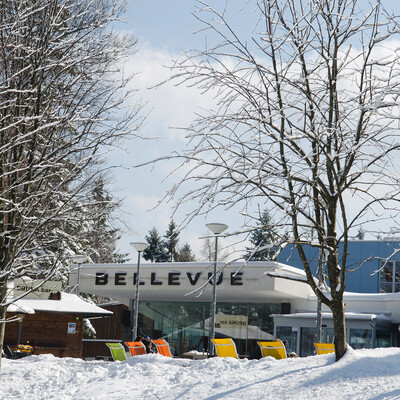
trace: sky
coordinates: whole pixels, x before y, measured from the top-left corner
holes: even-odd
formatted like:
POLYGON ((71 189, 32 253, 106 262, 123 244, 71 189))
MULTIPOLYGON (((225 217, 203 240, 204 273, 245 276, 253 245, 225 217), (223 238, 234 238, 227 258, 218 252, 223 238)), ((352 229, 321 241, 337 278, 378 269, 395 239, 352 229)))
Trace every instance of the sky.
MULTIPOLYGON (((125 18, 129 24, 123 28, 129 30, 138 38, 137 52, 126 67, 128 71, 137 73, 131 85, 138 90, 135 99, 145 104, 146 120, 139 133, 144 139, 131 140, 107 155, 107 159, 110 165, 119 167, 112 172, 112 185, 117 197, 123 198, 123 233, 117 248, 123 253, 129 253, 132 261, 136 260, 136 251, 128 244, 133 241, 145 241, 145 237, 154 226, 162 236, 166 232, 174 207, 174 203, 164 203, 155 208, 166 192, 173 184, 179 175, 167 176, 177 163, 165 162, 133 169, 133 166, 162 157, 176 149, 182 149, 185 145, 185 130, 176 128, 187 127, 194 118, 196 109, 207 107, 213 99, 208 95, 201 95, 198 90, 178 87, 170 82, 156 89, 151 88, 171 76, 169 67, 180 52, 202 46, 205 40, 206 34, 195 34, 201 25, 192 14, 196 7, 196 2, 192 0, 150 1, 134 0, 129 3, 129 8, 125 18)), ((189 243, 199 261, 201 257, 202 237, 210 234, 204 224, 211 222, 221 222, 230 226, 227 232, 236 232, 241 228, 242 218, 238 213, 221 210, 206 217, 199 217, 181 230, 179 246, 189 243)), ((241 255, 246 244, 241 236, 220 240, 222 247, 235 244, 229 251, 241 255)), ((187 209, 181 209, 172 217, 179 225, 187 209)))
MULTIPOLYGON (((177 166, 176 162, 162 162, 137 168, 135 166, 165 156, 175 150, 182 150, 185 146, 185 127, 189 126, 195 116, 196 111, 207 108, 213 101, 211 94, 201 94, 198 89, 178 86, 170 82, 156 88, 153 87, 168 79, 173 73, 169 67, 182 51, 193 49, 202 49, 210 40, 209 32, 199 31, 202 26, 194 15, 200 4, 193 0, 131 0, 125 18, 128 23, 124 28, 134 34, 138 41, 136 54, 132 56, 126 66, 127 71, 137 73, 131 85, 137 90, 135 101, 145 104, 146 120, 139 133, 143 138, 131 140, 107 155, 108 164, 119 167, 112 172, 112 186, 116 196, 124 200, 122 208, 124 212, 121 216, 123 223, 122 236, 118 245, 119 252, 130 254, 131 261, 136 261, 136 251, 128 244, 132 241, 145 241, 145 237, 154 226, 162 236, 166 232, 174 207, 174 202, 157 205, 181 174, 168 175, 177 166)), ((189 225, 184 227, 180 234, 180 244, 189 243, 198 260, 202 261, 201 250, 203 241, 199 239, 210 233, 204 225, 210 222, 220 222, 229 225, 228 233, 239 231, 244 221, 239 209, 233 210, 218 209, 208 216, 195 218, 189 225)), ((233 23, 238 32, 249 34, 252 30, 249 16, 254 15, 254 10, 248 5, 243 12, 238 12, 245 0, 228 3, 231 10, 238 11, 231 14, 233 23)), ((222 246, 230 247, 231 259, 242 255, 248 243, 244 234, 223 239, 222 246)), ((175 222, 180 223, 188 209, 181 208, 174 216, 175 222)), ((384 6, 398 8, 397 0, 383 0, 384 6)), ((253 204, 262 211, 266 208, 264 204, 253 204)), ((221 7, 225 2, 215 2, 221 7)))
POLYGON ((400 348, 378 348, 377 349, 349 350, 339 362, 335 362, 334 354, 277 360, 270 357, 259 360, 224 358, 217 357, 203 360, 195 360, 165 357, 157 354, 150 354, 134 357, 122 362, 100 361, 86 361, 70 358, 56 358, 51 355, 30 356, 19 360, 2 359, 0 394, 1 400, 120 400, 124 399, 135 400, 267 400, 394 400, 400 398, 400 348))

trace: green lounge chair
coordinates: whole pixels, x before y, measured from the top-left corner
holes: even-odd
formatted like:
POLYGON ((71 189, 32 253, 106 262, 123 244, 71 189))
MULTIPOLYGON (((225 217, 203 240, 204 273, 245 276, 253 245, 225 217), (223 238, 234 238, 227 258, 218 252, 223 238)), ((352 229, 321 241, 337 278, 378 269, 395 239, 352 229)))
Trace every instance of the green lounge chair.
POLYGON ((127 354, 123 345, 120 343, 114 342, 116 343, 106 343, 107 347, 109 347, 112 357, 114 361, 125 361, 127 358, 127 354))

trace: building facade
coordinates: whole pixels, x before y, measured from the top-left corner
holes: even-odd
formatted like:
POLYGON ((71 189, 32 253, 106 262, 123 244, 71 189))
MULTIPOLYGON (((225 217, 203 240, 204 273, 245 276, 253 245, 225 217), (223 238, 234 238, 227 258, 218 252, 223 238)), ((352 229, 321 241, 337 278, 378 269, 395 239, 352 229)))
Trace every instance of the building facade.
MULTIPOLYGON (((400 240, 358 240, 350 241, 348 246, 347 263, 348 272, 346 275, 346 291, 360 293, 389 293, 400 292, 400 240)), ((303 266, 297 251, 294 246, 290 245, 283 249, 278 257, 278 261, 292 266, 299 269, 303 270, 303 266)), ((318 264, 319 250, 311 246, 303 246, 307 258, 310 262, 313 273, 316 273, 318 264)), ((339 244, 339 254, 343 254, 343 246, 339 244)))
MULTIPOLYGON (((307 284, 271 276, 267 273, 277 273, 302 279, 306 277, 302 270, 277 262, 252 262, 248 263, 217 264, 217 307, 215 321, 215 337, 233 337, 240 355, 249 356, 255 351, 257 340, 266 340, 278 337, 287 341, 289 350, 304 356, 313 354, 313 344, 315 340, 317 300, 307 284)), ((139 280, 139 327, 152 338, 166 337, 176 356, 191 350, 206 351, 210 329, 210 314, 212 298, 212 277, 213 263, 157 263, 142 264, 139 280)), ((392 346, 399 344, 399 334, 397 328, 400 321, 400 293, 386 294, 355 294, 347 293, 345 297, 349 344, 360 347, 392 346)), ((70 287, 79 285, 79 291, 112 298, 128 306, 133 313, 137 268, 137 264, 85 264, 76 267, 70 277, 70 287)), ((323 309, 324 340, 332 340, 332 319, 328 309, 323 309)), ((129 330, 124 340, 131 340, 129 330)))

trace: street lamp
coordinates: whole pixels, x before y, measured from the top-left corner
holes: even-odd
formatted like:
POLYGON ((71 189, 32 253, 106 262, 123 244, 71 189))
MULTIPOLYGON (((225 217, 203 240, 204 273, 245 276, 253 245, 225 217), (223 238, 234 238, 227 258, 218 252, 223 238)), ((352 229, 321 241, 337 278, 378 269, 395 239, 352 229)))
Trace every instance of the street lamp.
POLYGON ((70 293, 74 293, 72 292, 75 291, 75 294, 79 295, 80 277, 81 264, 86 263, 84 262, 88 261, 88 256, 79 254, 76 254, 71 257, 72 262, 78 264, 77 279, 77 284, 71 289, 70 293))
POLYGON ((140 273, 140 262, 141 252, 145 250, 149 245, 148 243, 138 242, 131 242, 130 245, 135 248, 138 252, 137 270, 136 279, 136 290, 134 308, 134 315, 132 335, 132 339, 133 341, 137 338, 138 318, 139 295, 140 273))
POLYGON ((214 349, 212 340, 215 336, 215 325, 216 303, 216 282, 217 260, 218 236, 229 227, 227 225, 220 223, 210 223, 205 225, 210 231, 214 233, 215 237, 215 247, 214 258, 213 279, 213 283, 212 300, 210 314, 211 312, 211 317, 209 337, 209 354, 214 354, 214 349))

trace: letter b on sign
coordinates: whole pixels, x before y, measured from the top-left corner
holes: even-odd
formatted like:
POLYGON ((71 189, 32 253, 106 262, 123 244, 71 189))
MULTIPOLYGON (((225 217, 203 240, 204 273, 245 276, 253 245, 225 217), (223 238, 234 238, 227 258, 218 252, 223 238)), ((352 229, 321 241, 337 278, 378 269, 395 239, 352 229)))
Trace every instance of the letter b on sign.
POLYGON ((107 285, 108 281, 108 275, 107 273, 103 273, 99 272, 101 273, 96 273, 95 284, 96 285, 107 285))

